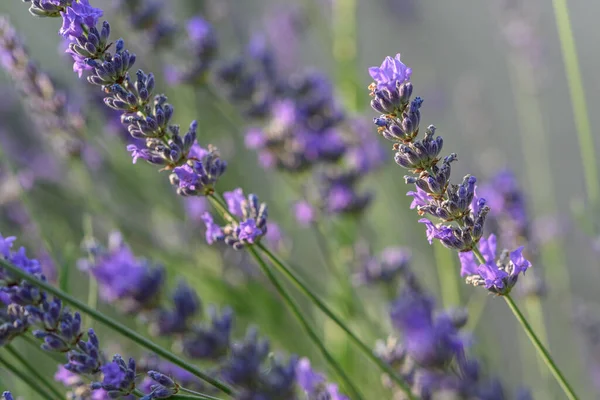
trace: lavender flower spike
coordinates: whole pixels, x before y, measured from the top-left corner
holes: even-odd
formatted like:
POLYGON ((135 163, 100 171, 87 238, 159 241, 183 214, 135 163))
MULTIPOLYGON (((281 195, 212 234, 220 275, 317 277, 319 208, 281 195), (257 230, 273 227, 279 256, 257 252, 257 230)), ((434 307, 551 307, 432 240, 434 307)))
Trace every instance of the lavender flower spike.
POLYGON ((253 193, 245 197, 242 190, 238 188, 232 192, 225 192, 224 196, 227 202, 229 213, 222 216, 229 223, 224 226, 220 226, 214 223, 212 215, 206 211, 202 218, 207 228, 206 235, 207 242, 211 244, 215 241, 223 241, 228 245, 237 250, 243 248, 244 246, 256 244, 267 232, 267 222, 268 212, 266 203, 259 203, 258 197, 253 193))
POLYGON ((144 140, 145 147, 128 145, 128 151, 132 152, 134 162, 141 158, 152 164, 162 166, 165 170, 174 171, 170 176, 171 185, 176 186, 178 194, 185 196, 197 196, 211 194, 215 183, 225 171, 226 163, 220 159, 218 151, 210 146, 206 149, 200 147, 196 142, 196 132, 197 124, 194 120, 185 134, 180 135, 180 127, 170 123, 174 109, 167 101, 167 96, 160 94, 154 95, 155 84, 154 75, 138 70, 133 77, 130 71, 136 60, 136 56, 125 48, 125 42, 121 39, 110 42, 110 25, 105 20, 100 27, 96 26, 102 14, 102 10, 92 7, 87 0, 74 1, 70 0, 34 0, 29 10, 35 15, 54 17, 60 15, 64 21, 59 33, 69 40, 68 53, 73 57, 74 69, 80 76, 86 71, 92 71, 87 78, 89 83, 99 86, 106 95, 104 101, 107 106, 121 113, 121 120, 133 138, 144 140))
POLYGON ((422 99, 418 97, 411 101, 412 87, 409 81, 411 70, 401 63, 399 55, 394 59, 387 57, 380 68, 374 67, 368 71, 375 81, 370 87, 373 109, 382 113, 374 122, 380 134, 394 143, 395 162, 410 172, 405 177, 406 183, 415 185, 416 191, 409 191, 408 195, 413 197, 411 208, 431 218, 423 218, 418 221, 425 225, 427 238, 430 244, 436 239, 449 248, 458 251, 462 265, 461 274, 467 277, 467 282, 479 286, 484 286, 490 291, 499 295, 507 295, 516 283, 519 274, 526 271, 532 264, 523 257, 521 247, 511 253, 505 252, 496 260, 496 239, 494 235, 481 241, 486 216, 490 210, 485 199, 478 197, 476 191, 476 178, 471 175, 465 176, 461 184, 450 184, 451 164, 458 158, 454 153, 441 159, 440 154, 443 144, 441 136, 435 136, 436 128, 432 125, 428 127, 423 138, 418 139, 422 99), (479 249, 485 259, 484 263, 475 263, 473 249, 479 249))

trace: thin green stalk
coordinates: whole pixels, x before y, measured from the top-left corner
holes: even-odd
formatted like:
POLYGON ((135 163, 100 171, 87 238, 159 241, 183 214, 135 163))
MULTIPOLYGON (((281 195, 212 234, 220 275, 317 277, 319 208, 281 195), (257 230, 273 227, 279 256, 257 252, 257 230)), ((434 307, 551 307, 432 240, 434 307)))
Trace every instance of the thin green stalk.
POLYGON ((341 283, 344 278, 337 267, 329 250, 328 242, 325 237, 325 235, 322 230, 322 225, 316 222, 312 224, 311 223, 317 244, 317 248, 322 261, 330 272, 333 277, 341 283))
POLYGON ((283 274, 326 315, 342 329, 370 360, 374 362, 381 370, 390 376, 390 378, 396 382, 409 399, 414 399, 411 393, 411 390, 407 383, 401 378, 393 368, 376 356, 370 348, 356 336, 340 318, 315 294, 312 291, 308 286, 301 281, 301 279, 276 256, 260 242, 257 246, 263 252, 282 274, 283 274))
POLYGON ((433 244, 433 250, 437 272, 442 303, 445 308, 455 307, 461 304, 460 299, 460 288, 458 280, 458 275, 455 266, 454 256, 453 252, 437 242, 433 244))
MULTIPOLYGON (((569 384, 554 362, 550 354, 531 326, 527 321, 516 304, 512 299, 510 295, 508 294, 502 296, 529 338, 534 346, 539 355, 543 360, 548 368, 567 396, 571 400, 577 400, 577 397, 569 384)), ((478 248, 474 248, 473 252, 480 263, 485 264, 485 260, 478 248)))
POLYGON ((179 387, 179 390, 196 396, 195 398, 197 398, 209 400, 222 400, 222 399, 208 395, 201 393, 197 392, 193 390, 182 387, 179 387))
MULTIPOLYGON (((544 127, 545 122, 539 97, 539 91, 535 84, 535 67, 522 55, 516 52, 508 56, 507 61, 517 117, 525 164, 532 203, 536 205, 536 210, 542 215, 554 215, 559 213, 555 198, 557 190, 551 170, 552 163, 549 157, 548 136, 544 127), (535 147, 540 151, 533 152, 527 150, 535 147)), ((557 237, 551 242, 541 244, 539 255, 539 261, 544 267, 545 278, 553 283, 553 288, 549 295, 549 300, 554 300, 567 312, 563 314, 568 316, 572 307, 572 299, 570 277, 564 247, 564 241, 561 237, 557 237)), ((544 321, 541 304, 526 306, 528 318, 540 322, 535 326, 537 334, 541 336, 543 343, 547 344, 546 323, 554 322, 555 326, 567 326, 569 321, 560 315, 551 321, 544 321)), ((572 377, 578 380, 576 386, 581 384, 579 377, 583 376, 581 369, 581 365, 576 358, 568 357, 566 367, 572 377)), ((552 350, 565 357, 568 351, 561 351, 576 343, 562 340, 560 345, 552 350)), ((542 366, 541 374, 542 378, 546 373, 546 367, 542 366)), ((573 337, 574 332, 565 333, 566 337, 573 337)))
MULTIPOLYGON (((409 400, 415 400, 408 385, 396 372, 393 368, 384 362, 373 353, 372 350, 357 337, 340 318, 335 315, 300 279, 292 270, 287 267, 272 253, 261 243, 256 245, 271 261, 282 274, 287 278, 323 312, 342 329, 363 352, 370 359, 384 372, 389 375, 391 379, 395 381, 407 396, 409 400)), ((221 212, 233 218, 217 193, 207 196, 213 205, 221 212)))
POLYGON ((19 362, 21 363, 26 370, 28 374, 33 377, 44 386, 53 394, 53 398, 60 400, 64 398, 64 394, 61 394, 51 382, 39 372, 39 369, 32 365, 11 345, 13 344, 9 344, 4 346, 9 353, 19 362))
POLYGON ((40 280, 22 270, 6 260, 0 259, 0 265, 12 274, 53 295, 59 298, 63 301, 89 315, 95 320, 105 325, 120 334, 128 338, 143 347, 155 353, 159 356, 189 372, 225 393, 229 395, 234 394, 234 390, 224 383, 204 373, 197 367, 176 356, 176 355, 157 345, 148 339, 115 320, 89 307, 84 303, 73 297, 65 293, 48 283, 40 280))
POLYGON ((253 246, 247 246, 248 251, 259 265, 261 269, 275 288, 279 294, 284 300, 289 308, 307 333, 310 338, 320 350, 322 354, 330 365, 344 382, 347 387, 353 394, 352 398, 363 399, 362 395, 354 385, 343 369, 328 351, 324 344, 310 324, 303 315, 299 307, 274 274, 253 246))
POLYGON ((53 397, 47 393, 44 389, 39 386, 38 382, 29 375, 15 368, 14 366, 1 356, 0 357, 0 366, 3 366, 5 368, 36 392, 41 395, 43 399, 52 399, 53 397))
POLYGON ((600 202, 600 184, 596 162, 596 155, 593 136, 591 130, 582 80, 577 52, 566 0, 553 0, 553 7, 567 79, 580 149, 588 200, 591 206, 598 207, 600 202))
POLYGON ((514 302, 509 294, 502 296, 513 313, 525 331, 534 346, 559 384, 569 400, 575 400, 578 399, 573 390, 554 362, 551 356, 542 343, 517 306, 514 302))

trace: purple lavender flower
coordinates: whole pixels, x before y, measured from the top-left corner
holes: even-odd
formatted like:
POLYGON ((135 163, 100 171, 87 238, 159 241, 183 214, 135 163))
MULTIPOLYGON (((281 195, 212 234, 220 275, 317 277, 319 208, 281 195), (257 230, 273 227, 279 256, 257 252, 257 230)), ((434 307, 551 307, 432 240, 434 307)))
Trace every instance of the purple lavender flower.
POLYGON ((267 207, 265 203, 260 204, 257 196, 253 194, 244 197, 242 189, 237 189, 232 192, 226 192, 226 198, 230 214, 223 215, 223 218, 228 221, 227 225, 221 227, 215 224, 213 218, 209 213, 205 213, 203 218, 207 228, 206 236, 208 244, 212 244, 215 241, 223 241, 228 245, 237 250, 247 245, 256 244, 267 232, 267 218, 268 214, 267 207))
POLYGON ((2 394, 2 400, 14 400, 13 396, 12 396, 11 392, 7 391, 4 391, 2 394))
POLYGON ((151 385, 151 393, 143 397, 142 400, 161 399, 170 397, 175 394, 179 392, 179 385, 172 379, 166 375, 157 371, 148 371, 147 375, 157 384, 151 385))
POLYGON ((378 89, 388 89, 392 90, 396 88, 396 85, 401 84, 411 79, 412 69, 407 67, 401 60, 401 56, 399 53, 393 58, 388 56, 384 60, 380 67, 369 67, 369 73, 375 82, 378 89))
POLYGON ((237 188, 230 192, 224 192, 223 196, 226 202, 230 213, 237 217, 242 217, 243 215, 242 203, 246 200, 245 199, 242 188, 237 188))
POLYGON ((177 193, 183 196, 194 196, 210 194, 214 192, 214 185, 225 171, 227 166, 226 162, 220 159, 220 154, 216 148, 210 146, 208 150, 203 149, 198 146, 197 148, 192 147, 188 155, 188 160, 186 164, 174 168, 174 173, 170 175, 171 183, 177 186, 177 193))
POLYGON ((221 316, 214 307, 210 307, 208 311, 210 318, 210 323, 201 324, 197 324, 187 331, 182 341, 183 353, 194 359, 215 360, 219 360, 225 356, 229 350, 231 345, 231 336, 233 325, 233 311, 229 308, 222 309, 221 316))
MULTIPOLYGON (((205 389, 205 384, 198 378, 189 372, 171 363, 161 360, 157 355, 148 355, 141 359, 137 366, 137 370, 148 372, 152 370, 156 371, 160 371, 164 374, 172 378, 182 386, 189 389, 196 390, 201 390, 205 389)), ((141 391, 142 390, 150 391, 153 383, 150 379, 146 379, 140 386, 141 391)))
POLYGON ((429 203, 431 199, 427 193, 427 192, 417 186, 415 191, 411 191, 407 192, 407 196, 411 196, 413 197, 413 201, 411 202, 410 209, 414 209, 419 207, 423 207, 429 204, 429 203))
POLYGON ((444 318, 433 318, 433 301, 419 293, 407 291, 392 304, 391 317, 394 326, 403 332, 404 342, 407 354, 420 366, 428 368, 438 367, 443 368, 455 358, 463 356, 464 348, 455 326, 450 323, 444 318))
POLYGON ((206 227, 206 240, 209 245, 213 244, 216 241, 223 240, 224 236, 223 229, 218 225, 214 221, 212 215, 208 212, 203 212, 202 219, 206 227))
POLYGON ((95 27, 99 19, 103 15, 103 11, 93 7, 89 4, 89 0, 78 0, 66 8, 66 12, 61 12, 61 16, 63 17, 63 24, 58 33, 66 38, 77 39, 83 35, 84 29, 95 27))
POLYGON ((405 175, 406 184, 415 184, 417 190, 407 193, 414 198, 410 208, 416 208, 420 215, 428 214, 442 221, 437 223, 425 218, 418 221, 425 224, 428 242, 432 243, 433 239, 438 239, 445 246, 462 252, 471 250, 477 244, 483 233, 484 222, 489 209, 485 200, 475 195, 476 178, 467 174, 460 185, 450 184, 451 163, 457 159, 456 154, 451 154, 442 160, 439 156, 444 142, 440 136, 435 137, 435 128, 432 124, 427 129, 423 139, 418 140, 420 117, 420 110, 423 100, 417 97, 411 101, 412 85, 409 81, 411 71, 400 60, 400 54, 394 59, 387 57, 379 68, 373 67, 369 71, 375 82, 369 86, 373 99, 371 103, 373 109, 383 114, 373 120, 380 134, 387 139, 394 142, 395 160, 398 165, 410 171, 412 175, 405 175))
POLYGON ((152 309, 159 298, 159 294, 164 283, 165 274, 163 266, 153 265, 147 260, 135 257, 132 251, 125 243, 120 233, 115 232, 110 235, 108 249, 104 249, 94 242, 89 244, 89 249, 93 255, 92 261, 80 260, 80 267, 90 271, 99 283, 101 297, 106 301, 118 301, 125 312, 132 313, 145 309, 152 309))
POLYGON ((496 237, 492 234, 486 239, 479 240, 479 250, 485 260, 485 264, 479 264, 471 251, 459 253, 461 264, 461 276, 467 276, 467 282, 476 286, 484 286, 491 292, 500 295, 508 294, 516 283, 518 279, 519 274, 524 273, 532 264, 522 255, 523 247, 520 247, 509 253, 505 250, 496 262, 496 237))
POLYGON ((338 385, 331 383, 327 383, 324 375, 316 372, 312 369, 311 364, 308 358, 302 358, 297 362, 295 373, 298 384, 308 398, 309 399, 316 399, 345 400, 349 400, 349 398, 339 393, 338 385))
POLYGON ((54 380, 62 384, 71 390, 66 395, 76 398, 95 400, 109 400, 107 392, 102 389, 91 390, 89 383, 84 380, 82 376, 67 370, 63 365, 59 365, 58 369, 54 376, 54 380))
POLYGON ((232 344, 229 356, 223 366, 221 372, 224 379, 240 388, 238 396, 242 399, 271 399, 291 399, 295 397, 296 385, 296 369, 297 361, 293 356, 287 363, 278 356, 270 358, 270 365, 266 368, 264 364, 269 354, 270 347, 268 341, 259 338, 255 329, 249 329, 244 341, 232 344))
POLYGON ((248 243, 253 244, 261 237, 264 235, 263 230, 262 230, 256 226, 256 221, 251 218, 244 221, 240 222, 239 226, 239 230, 237 234, 240 241, 244 241, 248 243))
POLYGON ((101 367, 103 378, 102 382, 94 382, 91 386, 93 390, 100 389, 105 390, 110 398, 119 398, 129 395, 135 388, 136 366, 134 358, 130 358, 128 363, 125 362, 120 355, 115 355, 112 362, 108 363, 101 367))

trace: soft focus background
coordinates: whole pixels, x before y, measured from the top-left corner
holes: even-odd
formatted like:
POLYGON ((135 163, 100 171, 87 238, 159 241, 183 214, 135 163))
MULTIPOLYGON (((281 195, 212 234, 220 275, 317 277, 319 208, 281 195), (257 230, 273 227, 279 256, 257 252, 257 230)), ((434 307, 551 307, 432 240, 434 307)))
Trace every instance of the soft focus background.
MULTIPOLYGON (((372 139, 389 148, 369 122, 375 114, 369 106, 367 67, 380 64, 384 57, 401 51, 403 61, 412 68, 415 93, 424 98, 422 125, 435 124, 445 140, 444 153, 457 152, 461 161, 453 165, 455 182, 468 172, 476 175, 482 185, 504 167, 514 171, 523 190, 542 256, 534 269, 546 278, 547 294, 542 300, 550 350, 582 399, 597 398, 590 366, 600 359, 578 328, 576 313, 584 304, 591 320, 598 308, 600 273, 590 222, 599 219, 586 200, 581 158, 560 44, 551 2, 536 0, 445 1, 427 0, 205 0, 168 1, 167 12, 177 22, 200 12, 218 29, 220 58, 235 56, 253 34, 264 33, 288 73, 319 68, 330 77, 346 110, 361 116, 372 139)), ((0 72, 0 233, 15 236, 38 257, 55 260, 60 284, 80 298, 89 300, 88 275, 75 268, 86 223, 102 241, 111 230, 120 230, 137 254, 162 262, 167 267, 169 282, 183 277, 197 289, 205 304, 231 305, 237 314, 236 331, 242 333, 252 324, 271 339, 274 350, 309 356, 317 367, 327 369, 316 349, 262 278, 240 272, 240 264, 248 263, 243 253, 223 252, 206 245, 200 223, 186 214, 184 202, 169 185, 166 175, 143 163, 133 166, 120 137, 107 126, 101 102, 90 102, 87 84, 74 75, 56 33, 58 20, 31 18, 24 3, 15 0, 0 2, 0 14, 8 15, 39 65, 77 102, 88 119, 85 135, 94 148, 77 167, 55 153, 26 113, 8 76, 0 72)), ((468 326, 474 333, 472 351, 482 359, 486 370, 502 379, 512 391, 521 386, 531 387, 537 399, 561 399, 563 395, 547 373, 541 373, 532 347, 501 299, 488 296, 485 290, 462 284, 455 255, 429 246, 415 212, 410 210, 403 170, 395 164, 389 150, 384 166, 361 184, 375 196, 360 229, 375 252, 392 245, 411 248, 413 268, 437 298, 440 306, 467 306, 472 319, 468 326), (446 273, 439 274, 435 262, 447 263, 446 273)), ((158 91, 168 95, 176 110, 175 120, 184 127, 193 119, 199 119, 199 142, 216 144, 230 168, 217 186, 224 191, 240 186, 269 203, 270 220, 278 222, 285 235, 285 256, 320 293, 332 296, 314 234, 297 224, 290 208, 296 197, 280 172, 262 170, 253 151, 245 149, 243 137, 248 125, 235 106, 224 105, 205 92, 184 85, 168 86, 163 77, 164 65, 178 61, 146 45, 142 33, 133 31, 113 0, 93 0, 94 5, 104 9, 113 29, 112 38, 123 37, 139 58, 135 66, 156 74, 158 91)), ((600 3, 570 1, 569 8, 593 133, 600 125, 600 86, 597 19, 600 3)), ((369 399, 385 398, 377 371, 347 342, 342 333, 314 311, 312 317, 324 331, 327 344, 349 370, 360 387, 374 387, 369 399)), ((353 320, 351 324, 370 345, 392 333, 385 295, 367 287, 356 289, 379 327, 353 320)), ((14 391, 29 400, 37 397, 16 384, 14 391)), ((40 367, 53 374, 53 365, 41 358, 40 367)), ((103 341, 120 352, 127 343, 103 341)), ((118 316, 110 305, 97 304, 101 310, 118 316)), ((343 302, 330 298, 334 308, 343 309, 343 302)), ((11 377, 1 372, 0 387, 11 377)))

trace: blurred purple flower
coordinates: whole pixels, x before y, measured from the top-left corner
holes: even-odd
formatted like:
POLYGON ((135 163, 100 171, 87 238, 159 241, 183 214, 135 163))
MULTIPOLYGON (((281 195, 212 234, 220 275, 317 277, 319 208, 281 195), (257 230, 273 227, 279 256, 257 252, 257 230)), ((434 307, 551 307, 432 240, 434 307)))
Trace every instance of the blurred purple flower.
POLYGON ((302 200, 294 203, 294 214, 297 220, 300 224, 304 226, 308 226, 315 221, 316 215, 315 211, 311 204, 308 201, 302 200))

